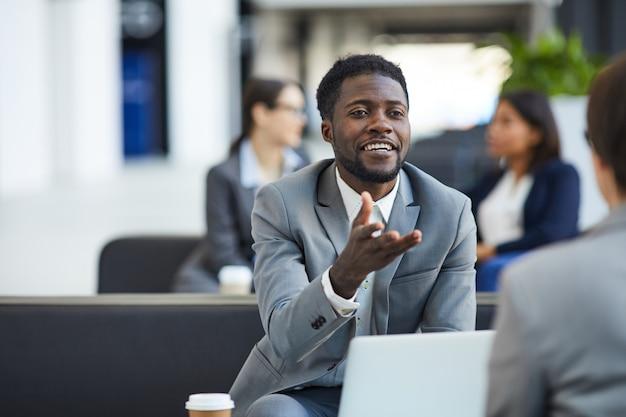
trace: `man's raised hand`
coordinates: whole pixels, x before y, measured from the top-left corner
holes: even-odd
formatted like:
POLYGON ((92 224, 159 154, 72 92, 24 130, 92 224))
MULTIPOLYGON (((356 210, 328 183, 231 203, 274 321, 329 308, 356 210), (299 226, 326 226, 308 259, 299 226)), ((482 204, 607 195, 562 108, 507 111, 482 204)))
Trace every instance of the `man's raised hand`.
POLYGON ((376 237, 372 233, 383 230, 384 226, 381 222, 369 223, 369 219, 373 209, 373 201, 369 192, 365 191, 361 195, 362 204, 359 212, 353 222, 348 243, 331 268, 329 274, 334 291, 339 295, 347 299, 353 297, 361 283, 369 273, 381 269, 397 257, 421 242, 422 236, 421 231, 415 230, 402 237, 397 231, 388 231, 376 237))

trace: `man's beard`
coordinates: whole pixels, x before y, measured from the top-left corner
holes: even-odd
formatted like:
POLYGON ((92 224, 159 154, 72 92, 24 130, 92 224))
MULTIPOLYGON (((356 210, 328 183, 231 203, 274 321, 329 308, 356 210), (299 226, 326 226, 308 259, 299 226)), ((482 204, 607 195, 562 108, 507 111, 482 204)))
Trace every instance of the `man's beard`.
POLYGON ((396 178, 402 166, 404 161, 402 158, 398 157, 396 165, 393 169, 386 171, 370 170, 364 165, 357 154, 354 160, 349 159, 341 153, 335 152, 335 158, 347 171, 363 182, 376 183, 386 183, 396 178))

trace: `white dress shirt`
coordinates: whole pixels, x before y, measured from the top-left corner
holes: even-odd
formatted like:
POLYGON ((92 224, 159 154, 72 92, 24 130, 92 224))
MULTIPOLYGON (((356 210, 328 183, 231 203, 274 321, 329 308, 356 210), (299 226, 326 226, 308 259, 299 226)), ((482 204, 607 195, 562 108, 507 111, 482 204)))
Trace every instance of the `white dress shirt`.
POLYGON ((516 181, 513 171, 507 171, 489 194, 478 207, 478 224, 480 228, 483 242, 495 246, 513 240, 521 238, 523 234, 523 208, 533 183, 533 176, 525 175, 516 181))
MULTIPOLYGON (((337 313, 343 316, 349 316, 358 308, 360 303, 355 301, 358 297, 360 291, 366 291, 373 283, 373 274, 369 274, 353 298, 346 299, 336 294, 333 290, 329 275, 330 266, 322 276, 322 285, 326 296, 337 313)), ((361 196, 348 185, 341 177, 338 170, 336 168, 335 173, 337 183, 350 224, 354 221, 361 207, 361 196)), ((387 225, 399 186, 400 180, 399 175, 393 188, 387 195, 375 202, 369 222, 382 222, 387 225)))
MULTIPOLYGON (((240 166, 240 182, 243 187, 250 188, 259 188, 266 183, 262 178, 261 171, 258 160, 251 144, 250 139, 246 139, 241 143, 239 152, 240 166)), ((303 159, 292 149, 288 147, 283 147, 283 159, 282 176, 292 173, 300 166, 304 163, 303 159)))
MULTIPOLYGON (((335 293, 330 282, 329 273, 330 267, 322 274, 322 285, 326 296, 337 313, 343 316, 350 316, 356 313, 356 336, 371 335, 373 293, 373 288, 376 272, 369 273, 358 289, 354 297, 347 299, 343 298, 335 293)), ((336 178, 339 189, 350 224, 356 217, 361 207, 361 196, 344 182, 336 169, 336 178)), ((379 222, 388 223, 394 201, 396 197, 400 181, 400 176, 398 176, 395 185, 389 194, 375 202, 369 222, 379 222)), ((345 370, 345 360, 328 373, 304 386, 337 386, 342 384, 345 370)))

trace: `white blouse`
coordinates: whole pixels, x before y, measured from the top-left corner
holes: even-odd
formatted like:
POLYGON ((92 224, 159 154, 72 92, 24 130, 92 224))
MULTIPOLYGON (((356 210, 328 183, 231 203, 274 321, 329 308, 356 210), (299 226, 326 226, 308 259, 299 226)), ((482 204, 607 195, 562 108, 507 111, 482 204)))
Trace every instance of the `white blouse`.
POLYGON ((516 182, 514 172, 507 171, 489 194, 479 205, 477 210, 478 216, 478 223, 481 233, 483 242, 490 245, 496 245, 521 238, 523 234, 523 211, 524 205, 533 183, 533 176, 525 175, 516 182))

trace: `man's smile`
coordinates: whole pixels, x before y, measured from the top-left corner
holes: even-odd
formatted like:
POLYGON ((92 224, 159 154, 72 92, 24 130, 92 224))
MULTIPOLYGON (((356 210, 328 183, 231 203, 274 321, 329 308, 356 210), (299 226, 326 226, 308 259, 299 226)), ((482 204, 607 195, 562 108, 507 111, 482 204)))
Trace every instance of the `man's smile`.
POLYGON ((373 152, 383 154, 389 153, 397 150, 397 146, 392 142, 388 140, 380 139, 374 139, 368 141, 360 147, 360 151, 373 152))

